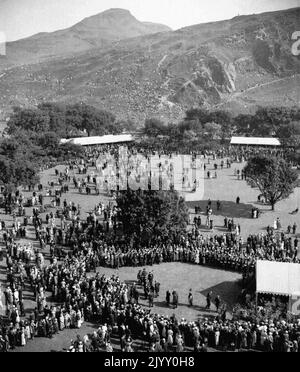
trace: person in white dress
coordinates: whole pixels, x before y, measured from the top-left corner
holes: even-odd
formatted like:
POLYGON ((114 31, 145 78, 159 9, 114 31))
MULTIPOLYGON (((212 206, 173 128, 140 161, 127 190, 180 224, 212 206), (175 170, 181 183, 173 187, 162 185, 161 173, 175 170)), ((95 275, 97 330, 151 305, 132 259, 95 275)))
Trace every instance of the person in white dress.
POLYGON ((26 344, 26 340, 24 327, 22 327, 21 332, 21 346, 25 346, 26 344))

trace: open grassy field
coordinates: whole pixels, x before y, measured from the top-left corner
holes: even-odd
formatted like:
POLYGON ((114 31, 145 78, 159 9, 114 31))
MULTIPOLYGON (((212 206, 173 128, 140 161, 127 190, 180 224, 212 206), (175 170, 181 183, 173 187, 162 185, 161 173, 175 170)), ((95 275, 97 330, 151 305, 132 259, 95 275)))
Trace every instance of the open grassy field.
MULTIPOLYGON (((198 193, 187 193, 183 194, 187 201, 191 214, 193 214, 195 205, 200 206, 204 213, 206 209, 207 201, 210 199, 212 203, 214 225, 215 227, 213 231, 202 229, 203 234, 224 233, 224 217, 234 218, 235 222, 241 225, 241 234, 245 238, 250 234, 263 233, 268 225, 272 226, 275 219, 280 218, 284 230, 286 230, 287 226, 296 222, 300 228, 300 214, 292 215, 291 212, 300 207, 300 187, 296 188, 293 194, 287 199, 280 202, 276 205, 275 211, 272 211, 270 206, 258 202, 257 198, 260 193, 258 189, 252 188, 243 180, 238 180, 234 173, 237 169, 242 170, 246 163, 233 163, 231 168, 218 169, 217 174, 217 178, 207 179, 204 173, 204 193, 201 200, 198 197, 198 193), (262 213, 258 219, 251 219, 251 211, 253 207, 260 209, 262 213), (222 205, 221 210, 217 211, 216 204, 217 200, 220 200, 222 205), (240 196, 240 204, 236 205, 236 198, 240 196)), ((71 187, 71 192, 65 195, 66 201, 73 201, 80 204, 82 208, 82 217, 84 218, 87 212, 91 211, 99 201, 107 203, 109 199, 107 195, 103 193, 98 196, 94 194, 88 196, 84 194, 80 194, 71 187)), ((45 185, 54 178, 54 170, 51 169, 44 172, 41 176, 41 182, 45 185)), ((213 161, 211 160, 207 167, 206 171, 209 170, 214 174, 213 165, 215 163, 220 164, 221 160, 213 161)), ((205 216, 201 219, 205 222, 205 216)), ((90 169, 92 172, 96 169, 90 169)))

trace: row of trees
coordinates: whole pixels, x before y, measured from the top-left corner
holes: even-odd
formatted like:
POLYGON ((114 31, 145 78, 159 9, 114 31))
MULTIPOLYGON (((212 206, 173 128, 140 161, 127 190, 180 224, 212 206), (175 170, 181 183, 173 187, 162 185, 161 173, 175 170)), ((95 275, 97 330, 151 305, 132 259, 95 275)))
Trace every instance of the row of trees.
MULTIPOLYGON (((234 117, 229 113, 223 110, 211 111, 201 108, 188 110, 183 121, 176 125, 172 124, 165 125, 162 121, 155 119, 146 119, 141 133, 145 136, 144 144, 157 147, 159 143, 172 151, 197 148, 204 149, 214 149, 221 145, 226 144, 232 135, 261 136, 271 136, 278 137, 284 145, 300 147, 300 108, 272 107, 258 109, 254 115, 241 115, 234 117)), ((37 145, 44 149, 47 142, 47 148, 56 149, 61 137, 69 138, 74 136, 116 134, 120 133, 124 130, 135 130, 136 128, 133 123, 125 122, 118 122, 113 114, 85 104, 66 105, 55 103, 44 103, 33 109, 15 108, 8 124, 6 131, 11 136, 23 136, 24 132, 37 145)))
POLYGON ((163 144, 164 148, 168 147, 172 150, 177 147, 182 149, 187 147, 192 148, 198 147, 203 149, 208 148, 213 149, 217 147, 221 144, 228 143, 229 138, 233 135, 252 136, 263 137, 278 137, 285 146, 292 146, 296 148, 300 146, 300 108, 272 107, 267 107, 265 108, 259 108, 254 115, 239 115, 234 117, 229 113, 223 110, 211 111, 199 108, 188 110, 184 120, 177 125, 172 124, 166 125, 161 121, 156 119, 147 119, 143 129, 143 133, 146 137, 146 142, 153 142, 159 135, 163 144))
POLYGON ((26 109, 18 107, 14 108, 13 113, 8 123, 7 131, 8 135, 14 133, 18 130, 23 130, 28 132, 41 133, 54 133, 61 138, 63 137, 68 138, 86 133, 88 136, 93 135, 118 134, 122 129, 116 121, 116 117, 111 113, 103 110, 99 110, 93 106, 82 104, 65 105, 57 103, 43 103, 32 109, 26 109))
POLYGON ((171 123, 172 124, 165 125, 162 121, 155 119, 146 119, 142 132, 145 137, 144 144, 152 144, 155 148, 155 142, 157 147, 159 143, 165 150, 176 151, 179 149, 182 151, 193 149, 196 147, 204 150, 207 149, 216 149, 220 143, 224 144, 231 134, 231 126, 230 128, 231 117, 226 111, 218 111, 211 113, 201 109, 194 109, 186 112, 186 117, 183 121, 176 125, 171 123), (159 137, 159 141, 157 141, 157 137, 159 137))
POLYGON ((248 136, 267 137, 274 136, 283 139, 292 139, 293 135, 300 135, 300 109, 297 107, 259 107, 253 115, 249 114, 247 115, 243 114, 233 117, 228 112, 221 110, 211 112, 201 109, 193 109, 186 112, 185 122, 195 121, 203 126, 205 124, 211 122, 221 125, 222 131, 225 135, 236 134, 248 136))
POLYGON ((259 108, 254 115, 240 115, 234 118, 234 122, 235 128, 237 133, 249 136, 265 136, 267 137, 272 136, 280 138, 283 143, 289 146, 296 146, 300 144, 300 109, 296 107, 292 108, 284 107, 265 107, 263 108, 259 108))

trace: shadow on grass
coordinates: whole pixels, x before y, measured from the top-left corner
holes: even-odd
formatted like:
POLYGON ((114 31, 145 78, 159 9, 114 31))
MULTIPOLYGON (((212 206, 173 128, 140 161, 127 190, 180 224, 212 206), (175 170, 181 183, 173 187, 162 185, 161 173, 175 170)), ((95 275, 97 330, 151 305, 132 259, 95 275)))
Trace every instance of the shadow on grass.
MULTIPOLYGON (((206 310, 205 307, 197 305, 189 306, 188 303, 181 303, 179 302, 177 306, 177 308, 180 307, 184 307, 188 309, 192 309, 198 311, 204 311, 206 310)), ((159 302, 154 302, 154 305, 157 307, 169 309, 176 310, 172 304, 172 303, 168 306, 166 302, 164 301, 157 301, 159 302)))
MULTIPOLYGON (((212 200, 211 208, 213 212, 212 215, 212 220, 214 216, 226 216, 229 218, 243 218, 252 219, 251 213, 253 208, 256 208, 256 206, 252 204, 248 204, 242 203, 238 204, 232 201, 221 201, 221 207, 218 211, 217 206, 217 200, 212 200)), ((208 204, 208 200, 201 200, 199 201, 187 202, 188 208, 195 208, 196 206, 201 208, 201 213, 204 214, 206 213, 206 208, 208 204)))
POLYGON ((232 305, 237 302, 238 302, 240 293, 242 289, 241 286, 239 279, 235 281, 226 281, 205 289, 197 292, 200 293, 206 297, 209 292, 212 292, 212 296, 211 300, 213 304, 214 302, 216 297, 218 294, 223 302, 223 297, 227 298, 226 304, 232 305))

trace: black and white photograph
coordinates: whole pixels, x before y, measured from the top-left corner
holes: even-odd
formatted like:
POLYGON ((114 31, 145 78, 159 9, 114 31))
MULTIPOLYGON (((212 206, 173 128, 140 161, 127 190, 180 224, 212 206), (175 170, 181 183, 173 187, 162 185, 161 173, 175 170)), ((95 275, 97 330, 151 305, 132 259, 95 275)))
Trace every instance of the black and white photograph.
POLYGON ((142 367, 157 369, 182 367, 199 369, 200 353, 300 353, 300 0, 0 0, 0 353, 99 353, 98 366, 133 370, 142 367))

